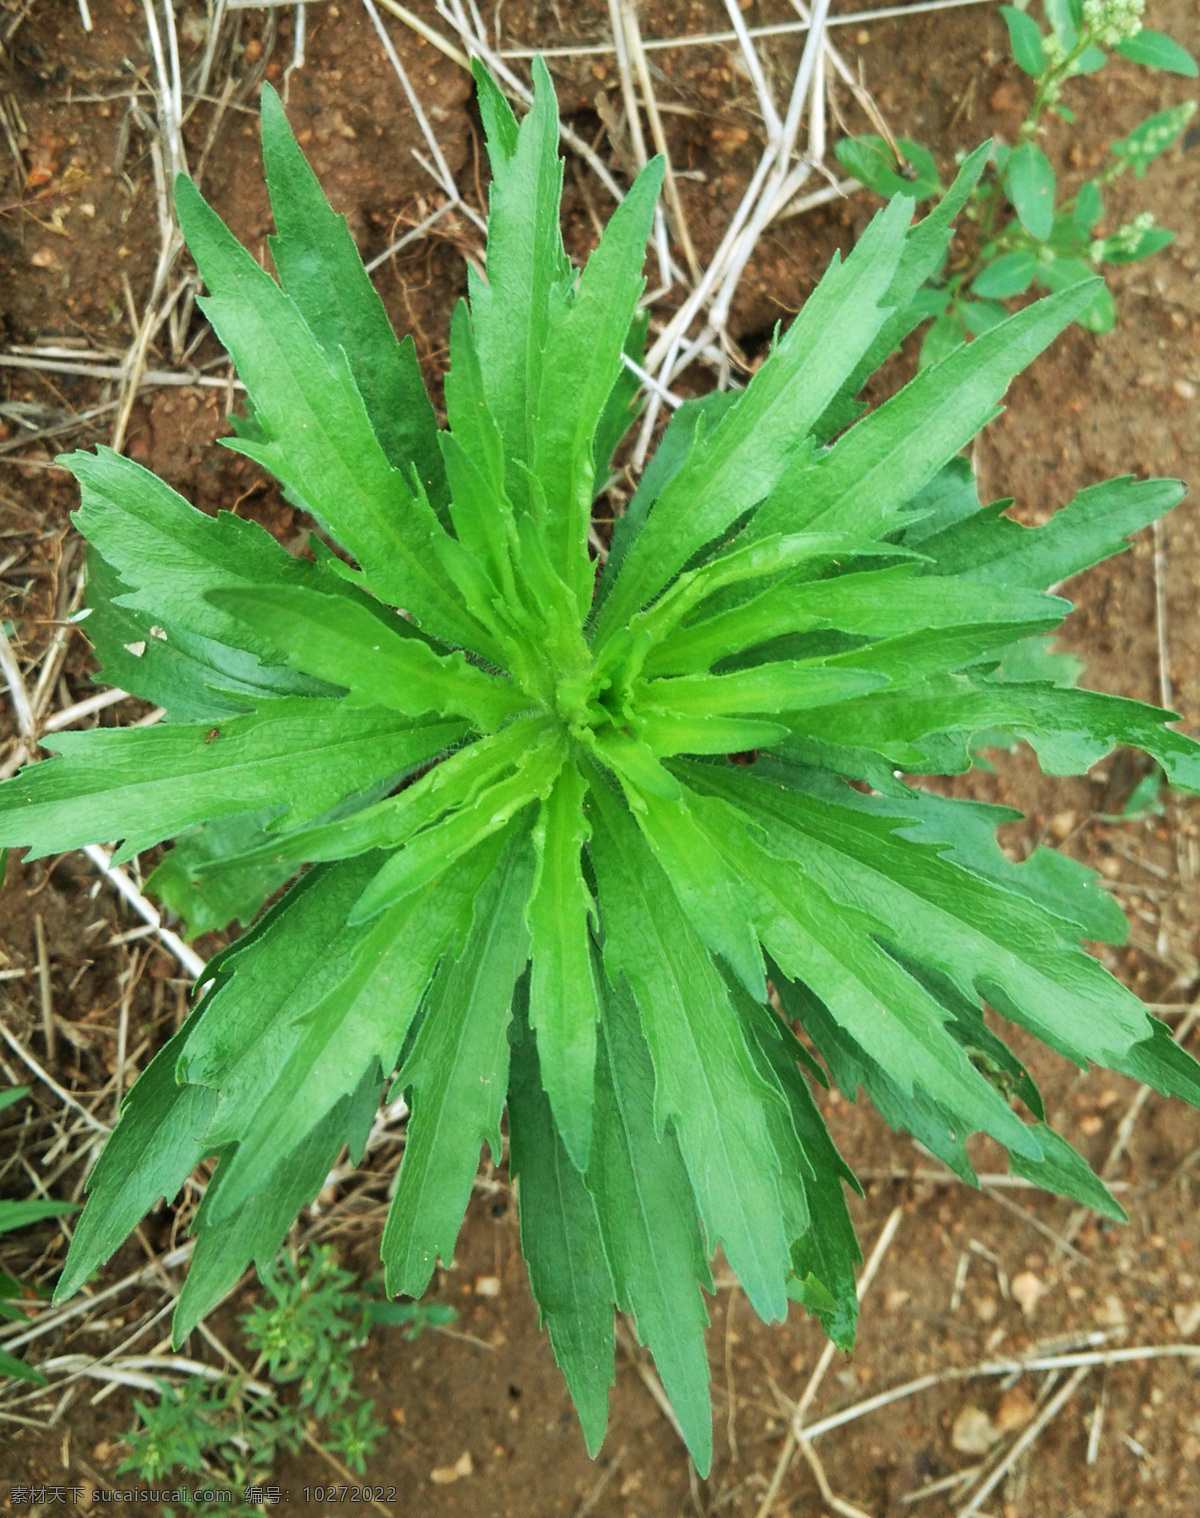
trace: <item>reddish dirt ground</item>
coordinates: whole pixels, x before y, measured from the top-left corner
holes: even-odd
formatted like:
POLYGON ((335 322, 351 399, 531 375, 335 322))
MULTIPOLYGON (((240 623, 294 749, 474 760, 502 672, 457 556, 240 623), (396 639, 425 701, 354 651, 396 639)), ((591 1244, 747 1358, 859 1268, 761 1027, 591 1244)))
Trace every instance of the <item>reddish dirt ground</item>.
MULTIPOLYGON (((598 1518, 757 1513, 783 1443, 786 1399, 799 1397, 821 1352, 821 1336, 797 1311, 783 1329, 757 1323, 739 1290, 724 1283, 710 1305, 717 1458, 701 1483, 627 1354, 619 1356, 609 1435, 599 1463, 590 1462, 524 1281, 513 1201, 502 1174, 474 1197, 452 1267, 438 1273, 435 1296, 458 1308, 460 1338, 379 1331, 358 1357, 358 1382, 389 1429, 368 1479, 395 1492, 392 1513, 458 1518, 591 1514, 598 1518), (467 1452, 472 1472, 449 1484, 431 1480, 467 1452), (477 1295, 477 1279, 495 1276, 499 1295, 477 1295)), ((1072 1208, 1036 1193, 981 1194, 906 1176, 924 1161, 867 1109, 829 1096, 823 1104, 836 1141, 869 1183, 853 1210, 867 1250, 898 1203, 904 1217, 865 1305, 859 1350, 830 1367, 810 1416, 818 1417, 907 1380, 1090 1331, 1124 1331, 1128 1345, 1164 1345, 1200 1331, 1200 1228, 1195 1199, 1200 1117, 1155 1096, 1144 1105, 1116 1174, 1130 1226, 1088 1221, 1068 1256, 1047 1235, 1065 1230, 1072 1208), (1043 1288, 1023 1311, 1010 1284, 1025 1272, 1043 1288)), ((84 39, 73 4, 36 4, 6 49, 0 95, 17 103, 31 163, 41 154, 62 197, 0 215, 0 321, 5 345, 74 335, 123 353, 131 337, 123 281, 142 300, 158 254, 146 138, 122 127, 130 84, 148 68, 139 7, 96 0, 96 31, 84 39)), ((1164 254, 1111 275, 1121 320, 1107 337, 1074 329, 1012 387, 1004 415, 985 432, 975 454, 984 499, 1013 495, 1018 518, 1039 523, 1083 486, 1116 473, 1200 478, 1200 136, 1195 129, 1141 181, 1122 181, 1109 213, 1112 225, 1145 208, 1180 233, 1164 254)), ((1102 953, 1112 969, 1150 1003, 1186 1005, 1197 993, 1199 802, 1173 795, 1161 817, 1113 824, 1145 764, 1120 752, 1079 780, 1046 778, 1022 751, 945 788, 1021 809, 1004 840, 1020 854, 1049 841, 1100 869, 1131 918, 1130 947, 1102 953)), ((1089 1375, 981 1510, 998 1518, 1189 1518, 1200 1511, 1200 1360, 1146 1358, 1089 1375), (1086 1455, 1099 1399, 1105 1411, 1094 1463, 1086 1455)), ((289 113, 331 198, 370 257, 437 203, 429 179, 409 155, 420 137, 366 17, 350 3, 310 6, 306 67, 292 78, 289 113)), ((96 949, 90 867, 74 854, 59 861, 11 862, 0 902, 0 966, 36 967, 35 915, 43 921, 62 1031, 55 1074, 71 1089, 94 1090, 114 1069, 111 1029, 124 971, 141 975, 131 1002, 133 1064, 141 1067, 184 1009, 175 963, 141 944, 96 949)), ((943 168, 991 132, 1012 135, 1027 98, 993 6, 851 26, 838 35, 898 131, 929 143, 943 168)), ((1018 1418, 1044 1387, 1033 1375, 1005 1393, 1000 1379, 944 1383, 837 1429, 817 1442, 833 1491, 874 1515, 955 1511, 938 1495, 908 1507, 904 1496, 972 1462, 949 1437, 965 1404, 1018 1418)), ((757 158, 756 138, 728 47, 655 54, 688 114, 667 117, 674 162, 705 177, 680 182, 699 256, 711 252, 757 158)), ((151 389, 133 410, 126 448, 207 510, 238 505, 292 544, 304 525, 253 466, 220 449, 226 391, 151 389)), ((41 649, 71 587, 73 484, 49 465, 53 441, 0 456, 0 563, 10 536, 29 550, 1 584, 25 649, 41 649)), ((1160 692, 1154 545, 1148 531, 1125 553, 1069 585, 1078 606, 1061 641, 1087 664, 1083 684, 1153 702, 1160 692)), ((239 90, 205 161, 204 190, 256 252, 270 231, 253 115, 256 80, 279 76, 291 53, 291 12, 240 11, 239 90)), ((835 247, 848 247, 876 204, 861 196, 775 227, 758 250, 734 309, 733 331, 750 349, 803 302, 835 247)), ((89 1406, 89 1390, 51 1433, 0 1424, 0 1508, 17 1513, 7 1482, 82 1484, 112 1482, 132 1409, 123 1392, 89 1406)), ((380 269, 376 283, 398 328, 412 331, 433 386, 443 368, 447 325, 478 232, 460 215, 380 269)), ((1120 64, 1072 87, 1081 127, 1054 126, 1045 144, 1066 184, 1078 184, 1105 145, 1150 112, 1196 92, 1194 83, 1120 64)), ((1200 506, 1195 495, 1166 521, 1158 564, 1165 588, 1168 672, 1183 731, 1200 732, 1200 506)), ((1135 1090, 1125 1079, 1077 1071, 1014 1034, 1058 1125, 1097 1165, 1105 1162, 1135 1090)), ((478 205, 480 134, 464 73, 398 25, 391 29, 465 198, 478 205)), ((548 45, 602 35, 606 6, 506 0, 505 37, 548 45)), ((555 64, 564 109, 589 140, 621 98, 611 65, 586 58, 555 64)), ((105 400, 95 379, 4 370, 7 402, 82 409, 105 400)), ((332 1472, 309 1452, 277 1468, 292 1512, 344 1511, 315 1493, 332 1472)), ((664 37, 721 24, 720 4, 645 4, 644 31, 664 37)), ((607 201, 567 170, 567 241, 582 252, 607 201)), ((41 1053, 36 975, 0 984, 6 1019, 41 1053)), ((1197 12, 1187 0, 1150 0, 1147 21, 1200 52, 1197 12)), ((782 1481, 773 1514, 825 1512, 811 1472, 799 1459, 782 1481)), ((100 1334, 61 1336, 55 1352, 101 1351, 138 1308, 131 1299, 100 1334)), ((58 705, 89 694, 87 645, 70 644, 58 705)), ((370 1270, 378 1235, 362 1224, 340 1235, 346 1262, 370 1270)), ((201 158, 214 107, 200 103, 185 132, 194 163, 201 158)), ((199 39, 195 4, 180 8, 185 54, 199 39)), ((746 18, 772 21, 793 11, 752 0, 746 18)), ((908 348, 886 372, 887 387, 913 371, 908 348)), ((114 1279, 143 1258, 131 1244, 113 1265, 114 1279)), ((781 73, 794 63, 795 43, 771 47, 781 73)), ((156 1248, 169 1238, 169 1215, 147 1225, 156 1248)), ((28 196, 8 171, 5 201, 28 196)), ((1004 1167, 981 1145, 982 1169, 1004 1167)))

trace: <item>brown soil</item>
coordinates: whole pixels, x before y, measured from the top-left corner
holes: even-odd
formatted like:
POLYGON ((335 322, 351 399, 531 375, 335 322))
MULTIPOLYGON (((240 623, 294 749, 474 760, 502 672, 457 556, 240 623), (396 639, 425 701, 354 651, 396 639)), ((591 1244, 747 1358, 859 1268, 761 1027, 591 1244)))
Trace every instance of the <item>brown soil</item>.
MULTIPOLYGON (((525 1285, 511 1199, 501 1174, 474 1198, 452 1267, 438 1274, 435 1296, 458 1308, 460 1337, 380 1331, 359 1357, 359 1383, 389 1428, 368 1475, 394 1513, 460 1518, 592 1513, 598 1518, 757 1513, 786 1432, 782 1398, 799 1396, 820 1354, 821 1336, 797 1311, 783 1329, 758 1324, 737 1288, 724 1284, 710 1306, 717 1458, 701 1484, 627 1355, 619 1358, 608 1439, 600 1463, 590 1462, 525 1285), (450 1484, 430 1480, 467 1452, 473 1471, 450 1484), (481 1276, 500 1278, 499 1296, 475 1292, 481 1276)), ((1038 1193, 1016 1192, 1017 1215, 991 1195, 888 1174, 923 1162, 870 1111, 830 1097, 823 1104, 836 1141, 870 1184, 853 1211, 867 1249, 898 1202, 905 1217, 865 1306, 859 1350, 830 1367, 811 1417, 916 1377, 1086 1331, 1125 1328, 1127 1344, 1165 1344, 1195 1331, 1200 1291, 1200 1226, 1192 1193, 1200 1120, 1180 1104, 1149 1098, 1118 1171, 1129 1227, 1089 1221, 1066 1256, 1047 1235, 1064 1231, 1072 1209, 1038 1193), (1045 1289, 1026 1314, 1001 1286, 1025 1271, 1045 1289), (964 1250, 970 1269, 954 1300, 964 1250)), ((26 164, 53 163, 52 199, 0 214, 1 315, 6 343, 82 335, 122 353, 131 338, 123 276, 138 301, 149 288, 157 247, 148 141, 133 129, 119 174, 113 171, 129 89, 147 68, 142 12, 128 0, 94 0, 95 31, 84 38, 73 4, 38 5, 14 34, 0 84, 26 124, 26 164)), ((1111 224, 1147 208, 1180 234, 1163 255, 1112 275, 1121 322, 1101 339, 1075 329, 1018 382, 976 451, 984 496, 1014 495, 1020 519, 1041 522, 1080 487, 1119 472, 1197 477, 1200 302, 1197 184, 1200 138, 1195 130, 1142 181, 1122 182, 1111 224)), ((1175 795, 1161 818, 1111 824, 1145 767, 1120 753, 1079 780, 1046 779, 1023 751, 946 788, 1021 809, 1005 840, 1022 852, 1049 840, 1102 871, 1131 918, 1131 945, 1104 959, 1148 1002, 1182 1004, 1196 993, 1200 912, 1196 889, 1200 804, 1175 795)), ((79 855, 11 867, 0 900, 0 967, 31 971, 0 986, 5 1019, 41 1057, 35 914, 46 932, 59 1037, 55 1076, 72 1090, 96 1091, 115 1070, 115 1011, 131 973, 131 1065, 140 1068, 185 1009, 176 964, 148 939, 110 948, 90 925, 135 927, 79 855)), ((1200 1361, 1146 1358, 1090 1375, 983 1508, 1006 1518, 1165 1518, 1200 1513, 1200 1361), (1105 1407, 1095 1463, 1085 1458, 1098 1398, 1105 1407)), ((438 202, 410 151, 420 139, 381 48, 355 5, 310 6, 307 62, 291 83, 290 114, 331 198, 371 257, 438 202)), ((930 143, 943 166, 993 131, 1012 135, 1026 96, 991 6, 843 28, 839 35, 898 131, 930 143)), ((950 1444, 950 1427, 966 1403, 996 1413, 1003 1382, 941 1385, 848 1424, 817 1443, 833 1490, 874 1515, 950 1511, 943 1496, 903 1506, 904 1495, 972 1462, 950 1444)), ((700 258, 711 252, 756 160, 756 124, 729 49, 713 47, 654 54, 688 114, 667 117, 675 164, 705 176, 680 183, 700 258)), ((149 390, 134 411, 126 447, 207 510, 235 504, 291 543, 303 524, 250 464, 213 445, 224 430, 225 389, 149 390)), ((50 465, 50 442, 0 456, 0 564, 11 537, 26 556, 4 572, 24 655, 42 650, 70 594, 72 482, 50 465)), ((1132 549, 1069 587, 1078 604, 1062 642, 1087 663, 1084 684, 1153 702, 1160 692, 1153 542, 1146 532, 1132 549)), ((291 12, 240 11, 239 89, 205 163, 205 192, 256 251, 269 230, 252 106, 257 78, 278 78, 291 55, 291 12)), ((775 228, 757 251, 735 309, 734 332, 752 353, 776 320, 799 308, 835 248, 848 246, 873 209, 865 196, 775 228)), ((122 1392, 93 1405, 81 1394, 52 1434, 0 1424, 0 1483, 112 1483, 131 1409, 122 1392)), ((452 301, 466 290, 463 257, 479 236, 465 217, 450 217, 376 276, 396 326, 411 331, 436 386, 452 301)), ((1065 182, 1077 183, 1106 143, 1195 86, 1117 64, 1072 88, 1081 128, 1053 127, 1046 143, 1065 182)), ((1168 519, 1163 540, 1169 677, 1185 731, 1200 731, 1200 508, 1193 497, 1168 519)), ((1058 1126, 1101 1165, 1135 1091, 1121 1078, 1077 1071, 1016 1035, 1058 1126)), ((403 27, 391 31, 465 197, 478 205, 479 133, 464 74, 403 27)), ((605 4, 506 0, 505 38, 553 45, 605 32, 605 4)), ((590 139, 602 125, 596 95, 620 108, 615 71, 601 59, 556 64, 564 108, 590 139)), ((7 402, 85 408, 106 400, 95 380, 4 369, 7 402)), ((343 1511, 343 1502, 313 1495, 334 1473, 309 1453, 276 1471, 294 1512, 343 1511)), ((644 5, 646 34, 671 35, 724 25, 720 3, 644 5)), ((606 198, 567 170, 567 239, 580 251, 606 198)), ((1197 52, 1200 32, 1189 0, 1150 0, 1147 21, 1197 52)), ((809 1468, 795 1462, 772 1513, 825 1511, 809 1468)), ((72 636, 57 705, 89 695, 87 644, 72 636)), ((103 1351, 138 1305, 129 1299, 101 1332, 60 1338, 54 1352, 103 1351)), ((346 1260, 369 1270, 378 1235, 345 1231, 346 1260)), ((199 160, 214 107, 200 104, 186 131, 193 163, 199 160)), ((751 2, 750 22, 791 16, 789 5, 751 2)), ((1043 1389, 1033 1375, 1008 1394, 1008 1410, 1043 1389)), ((169 1242, 169 1215, 147 1224, 148 1246, 169 1242)), ((5 202, 32 195, 6 167, 5 202)), ((794 64, 795 42, 770 47, 781 71, 794 64)), ((203 9, 180 7, 186 57, 196 54, 186 20, 203 9)), ((142 1254, 130 1244, 112 1270, 133 1270, 142 1254)), ((912 370, 909 350, 889 368, 889 384, 912 370)), ((61 1250, 49 1225, 29 1237, 61 1250)), ((12 1055, 0 1047, 0 1070, 15 1078, 12 1055)), ((983 1169, 1004 1167, 981 1145, 983 1169)))

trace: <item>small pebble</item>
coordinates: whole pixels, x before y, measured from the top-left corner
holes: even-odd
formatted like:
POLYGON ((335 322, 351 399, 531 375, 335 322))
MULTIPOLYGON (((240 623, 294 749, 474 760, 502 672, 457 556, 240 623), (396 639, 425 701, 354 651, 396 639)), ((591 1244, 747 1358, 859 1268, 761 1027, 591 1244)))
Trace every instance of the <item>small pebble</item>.
POLYGON ((961 1453, 972 1455, 985 1455, 1001 1437, 1000 1431, 985 1412, 972 1404, 965 1404, 955 1418, 950 1437, 952 1446, 961 1453))
POLYGON ((430 1474, 430 1479, 433 1484, 442 1485, 452 1484, 473 1474, 474 1470, 473 1460, 469 1451, 465 1451, 452 1466, 434 1468, 430 1474))
POLYGON ((1046 1290, 1044 1283, 1032 1271, 1024 1271, 1017 1274, 1011 1282, 1011 1294, 1026 1316, 1030 1316, 1035 1309, 1040 1298, 1046 1290))

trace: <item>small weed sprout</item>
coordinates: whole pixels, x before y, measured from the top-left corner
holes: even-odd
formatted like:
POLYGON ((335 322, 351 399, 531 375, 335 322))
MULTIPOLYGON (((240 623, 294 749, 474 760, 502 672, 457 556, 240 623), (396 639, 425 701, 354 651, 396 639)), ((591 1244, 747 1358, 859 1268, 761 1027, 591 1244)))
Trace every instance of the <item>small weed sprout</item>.
MULTIPOLYGON (((360 1476, 383 1434, 370 1402, 354 1390, 352 1354, 365 1343, 374 1324, 403 1323, 410 1339, 424 1326, 442 1326, 454 1319, 453 1309, 434 1303, 399 1304, 381 1301, 373 1290, 361 1290, 352 1274, 339 1267, 331 1249, 322 1246, 294 1258, 288 1251, 260 1272, 266 1298, 240 1317, 246 1343, 257 1356, 248 1376, 253 1383, 265 1375, 273 1386, 269 1396, 254 1392, 242 1376, 214 1384, 193 1380, 178 1386, 160 1380, 158 1402, 135 1401, 138 1424, 124 1437, 130 1451, 118 1468, 152 1484, 179 1473, 202 1474, 241 1490, 265 1482, 281 1454, 296 1451, 308 1434, 360 1476), (298 1388, 295 1400, 282 1395, 289 1386, 298 1388)), ((257 1513, 258 1507, 221 1501, 212 1509, 228 1513, 257 1513)))
MULTIPOLYGON (((1197 62, 1169 36, 1142 27, 1144 0, 1042 0, 1047 32, 1024 7, 1001 5, 1015 62, 1033 80, 1033 98, 1014 145, 994 141, 988 164, 962 210, 975 229, 968 248, 945 265, 915 297, 921 319, 933 318, 922 340, 920 364, 934 363, 962 343, 991 329, 1009 314, 1002 302, 1036 287, 1055 292, 1092 278, 1102 266, 1132 263, 1162 250, 1175 236, 1144 211, 1106 236, 1094 235, 1105 214, 1104 189, 1128 171, 1141 179, 1152 162, 1180 137, 1195 113, 1196 101, 1187 101, 1148 117, 1125 138, 1111 144, 1108 164, 1070 196, 1058 201, 1054 169, 1036 139, 1044 132, 1047 112, 1072 126, 1077 118, 1062 96, 1070 80, 1098 72, 1109 61, 1105 49, 1152 69, 1196 78, 1197 62)), ((933 156, 919 144, 901 138, 896 147, 908 157, 907 167, 898 164, 881 137, 861 136, 842 139, 834 149, 846 169, 884 197, 905 191, 918 200, 942 194, 933 156)), ((1115 302, 1104 284, 1075 320, 1096 333, 1110 331, 1116 320, 1115 302)))

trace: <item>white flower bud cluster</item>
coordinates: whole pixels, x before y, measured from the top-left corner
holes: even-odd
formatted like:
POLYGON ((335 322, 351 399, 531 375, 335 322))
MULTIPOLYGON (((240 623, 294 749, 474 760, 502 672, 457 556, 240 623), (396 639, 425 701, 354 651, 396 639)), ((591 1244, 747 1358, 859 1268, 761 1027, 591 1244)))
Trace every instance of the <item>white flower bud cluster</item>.
POLYGON ((1146 127, 1142 133, 1136 134, 1137 140, 1136 153, 1128 156, 1148 162, 1164 150, 1174 139, 1190 119, 1196 108, 1195 101, 1187 101, 1167 112, 1162 113, 1162 119, 1146 127))
POLYGON ((1083 17, 1085 25, 1099 44, 1112 47, 1141 31, 1145 0, 1083 0, 1083 17))
POLYGON ((1096 239, 1092 243, 1090 253, 1093 261, 1097 262, 1113 254, 1130 254, 1135 252, 1145 234, 1154 228, 1156 223, 1154 213, 1142 212, 1131 221, 1120 226, 1116 232, 1109 237, 1096 239))

